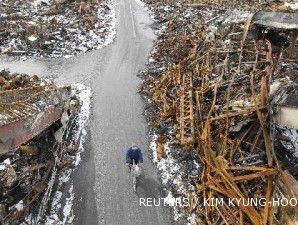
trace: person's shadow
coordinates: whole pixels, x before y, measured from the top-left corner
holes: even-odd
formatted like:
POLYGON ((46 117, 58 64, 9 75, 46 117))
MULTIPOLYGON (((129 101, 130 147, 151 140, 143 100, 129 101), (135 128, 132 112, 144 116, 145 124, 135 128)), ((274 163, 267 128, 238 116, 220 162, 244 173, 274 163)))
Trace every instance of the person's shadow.
POLYGON ((157 181, 151 178, 146 178, 143 174, 142 176, 138 178, 137 185, 137 194, 139 198, 157 198, 164 197, 160 195, 162 195, 161 186, 157 181))

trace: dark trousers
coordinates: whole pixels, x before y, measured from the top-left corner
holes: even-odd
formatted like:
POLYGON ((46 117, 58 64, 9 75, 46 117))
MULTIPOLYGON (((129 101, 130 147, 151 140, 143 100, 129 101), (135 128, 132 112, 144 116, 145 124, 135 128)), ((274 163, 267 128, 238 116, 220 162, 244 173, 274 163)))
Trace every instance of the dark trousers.
POLYGON ((127 163, 129 163, 128 168, 130 173, 131 172, 131 168, 133 164, 133 162, 136 166, 139 162, 139 159, 130 159, 130 162, 127 163))
POLYGON ((132 165, 133 163, 133 162, 137 165, 139 163, 139 159, 130 159, 130 162, 127 162, 132 165))

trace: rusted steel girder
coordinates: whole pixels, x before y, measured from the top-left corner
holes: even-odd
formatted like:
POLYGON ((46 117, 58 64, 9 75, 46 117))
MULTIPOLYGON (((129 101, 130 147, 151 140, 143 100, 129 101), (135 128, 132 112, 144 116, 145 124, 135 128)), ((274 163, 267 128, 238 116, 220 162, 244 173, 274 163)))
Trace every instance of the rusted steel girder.
MULTIPOLYGON (((66 88, 59 88, 51 90, 43 91, 45 92, 44 96, 40 97, 35 102, 35 99, 26 98, 26 100, 14 102, 10 104, 6 103, 5 102, 5 106, 10 109, 10 113, 7 111, 3 111, 6 115, 9 113, 10 121, 4 121, 4 125, 0 126, 0 154, 3 154, 9 151, 11 151, 17 148, 22 144, 25 143, 40 133, 47 128, 52 124, 58 120, 59 120, 64 110, 65 104, 70 94, 70 90, 67 86, 66 88), (42 100, 42 106, 35 106, 35 103, 40 103, 42 100), (34 110, 28 111, 28 108, 34 108, 34 110)), ((13 95, 14 91, 9 94, 13 95)))
POLYGON ((181 89, 180 104, 180 135, 182 148, 186 150, 192 149, 194 145, 194 119, 193 98, 193 92, 192 73, 188 72, 183 74, 183 81, 181 89))

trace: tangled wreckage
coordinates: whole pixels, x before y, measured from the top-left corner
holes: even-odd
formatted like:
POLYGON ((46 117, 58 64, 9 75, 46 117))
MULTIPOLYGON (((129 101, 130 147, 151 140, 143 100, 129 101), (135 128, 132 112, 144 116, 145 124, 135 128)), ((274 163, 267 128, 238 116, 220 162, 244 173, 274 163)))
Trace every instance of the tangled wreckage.
POLYGON ((298 199, 298 132, 297 112, 298 100, 298 13, 294 12, 295 3, 282 4, 270 2, 263 5, 256 1, 239 1, 239 9, 226 7, 225 3, 234 1, 180 1, 173 3, 169 1, 148 1, 147 5, 155 12, 155 18, 161 25, 161 31, 147 69, 141 76, 144 80, 141 91, 150 102, 146 112, 149 122, 157 136, 156 140, 157 144, 156 153, 159 160, 166 159, 165 145, 173 138, 181 149, 179 154, 191 154, 200 166, 199 173, 195 176, 184 176, 184 181, 189 183, 194 187, 183 194, 195 197, 198 201, 193 200, 186 211, 193 224, 256 224, 260 225, 271 224, 298 224, 298 205, 291 206, 272 203, 274 199, 298 199), (209 198, 225 199, 241 199, 240 204, 230 205, 225 201, 220 204, 203 204, 204 200, 209 198), (249 198, 262 199, 263 204, 249 204, 249 198), (265 9, 267 10, 254 13, 255 9, 265 9), (210 6, 211 2, 216 5, 210 6))
POLYGON ((101 1, 95 0, 85 1, 63 0, 36 0, 32 1, 8 0, 1 0, 0 5, 0 54, 16 56, 35 56, 58 57, 69 57, 94 49, 98 49, 112 41, 114 33, 115 14, 111 0, 106 0, 101 1))
POLYGON ((55 180, 58 171, 71 167, 73 163, 70 156, 74 154, 77 148, 79 139, 74 137, 77 127, 76 122, 76 118, 80 109, 80 101, 78 96, 74 93, 70 86, 59 87, 52 81, 34 76, 30 76, 23 74, 12 74, 6 71, 0 71, 0 78, 0 176, 0 224, 9 225, 20 224, 29 213, 35 213, 36 220, 36 224, 40 224, 44 217, 55 180))

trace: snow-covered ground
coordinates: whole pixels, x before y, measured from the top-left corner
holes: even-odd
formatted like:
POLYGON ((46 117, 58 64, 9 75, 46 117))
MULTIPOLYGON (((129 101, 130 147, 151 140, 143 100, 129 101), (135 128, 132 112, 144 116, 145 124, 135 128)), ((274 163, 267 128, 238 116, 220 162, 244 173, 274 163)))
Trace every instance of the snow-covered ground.
POLYGON ((96 4, 80 3, 81 5, 70 3, 63 3, 59 5, 52 0, 37 0, 31 3, 17 1, 11 6, 5 1, 0 4, 0 22, 2 22, 2 28, 0 34, 0 54, 48 57, 64 57, 66 58, 95 49, 99 49, 111 43, 115 36, 116 17, 115 12, 115 5, 113 0, 106 0, 100 1, 96 4), (15 11, 13 17, 8 13, 13 8, 15 11), (2 4, 6 7, 1 7, 2 4))
MULTIPOLYGON (((150 152, 152 155, 152 160, 156 165, 159 172, 160 178, 163 186, 167 192, 167 196, 165 202, 173 209, 174 219, 176 221, 187 221, 187 225, 195 225, 195 214, 189 215, 187 211, 189 209, 181 204, 172 204, 178 198, 187 198, 188 203, 191 199, 193 189, 194 191, 194 186, 190 184, 190 179, 186 178, 187 176, 186 172, 181 163, 175 156, 174 150, 171 146, 171 140, 164 145, 165 149, 166 157, 158 160, 157 155, 157 142, 158 134, 152 134, 150 138, 151 139, 150 148, 150 152)), ((194 161, 192 162, 198 171, 199 165, 194 161)))

